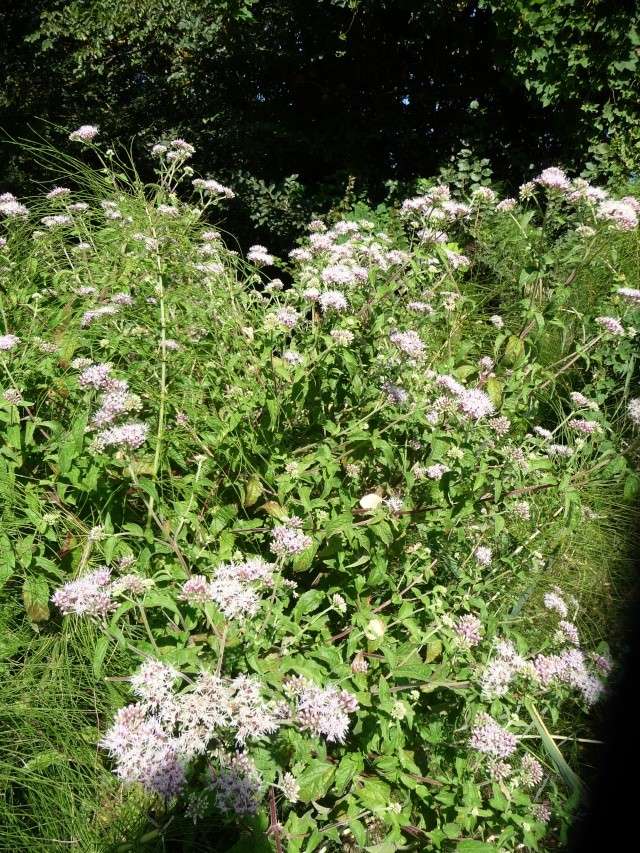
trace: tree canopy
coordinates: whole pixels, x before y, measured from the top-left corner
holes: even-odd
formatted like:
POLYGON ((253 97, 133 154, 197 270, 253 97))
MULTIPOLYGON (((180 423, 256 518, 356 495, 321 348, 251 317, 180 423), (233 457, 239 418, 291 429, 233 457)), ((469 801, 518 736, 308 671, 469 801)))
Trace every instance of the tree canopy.
MULTIPOLYGON (((52 139, 57 135, 45 122, 68 126, 88 121, 99 124, 106 136, 145 147, 167 132, 188 137, 199 149, 194 165, 205 173, 232 180, 254 198, 253 225, 269 222, 284 234, 293 231, 308 207, 340 198, 350 175, 359 190, 379 197, 386 181, 407 181, 432 173, 464 144, 501 167, 495 177, 508 182, 531 168, 558 162, 571 167, 602 163, 627 173, 634 168, 639 144, 637 95, 640 13, 633 2, 557 0, 505 2, 450 0, 192 0, 36 0, 29 4, 14 0, 6 5, 4 16, 4 82, 0 96, 0 127, 13 136, 28 136, 30 126, 52 139)), ((34 176, 17 152, 4 155, 4 183, 18 188, 34 176)))

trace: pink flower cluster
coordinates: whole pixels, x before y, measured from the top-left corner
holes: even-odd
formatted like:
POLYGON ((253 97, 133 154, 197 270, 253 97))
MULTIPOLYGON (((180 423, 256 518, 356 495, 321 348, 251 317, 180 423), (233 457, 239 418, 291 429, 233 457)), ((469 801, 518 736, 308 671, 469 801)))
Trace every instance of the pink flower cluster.
POLYGON ((193 604, 200 604, 213 600, 227 619, 242 619, 248 616, 256 616, 260 603, 259 591, 261 587, 273 587, 275 566, 257 557, 242 563, 223 563, 215 569, 211 582, 201 575, 194 575, 185 582, 179 597, 193 604))
POLYGON ((77 381, 82 388, 104 391, 100 399, 100 407, 91 419, 91 427, 100 429, 94 440, 93 445, 96 450, 103 451, 111 446, 128 451, 136 450, 142 446, 147 439, 149 428, 147 424, 136 421, 113 425, 113 421, 120 416, 141 409, 141 399, 130 392, 127 381, 112 377, 112 363, 85 364, 81 361, 76 361, 78 365, 82 364, 84 368, 77 381))
POLYGON ((308 548, 312 543, 312 538, 301 531, 302 521, 298 516, 292 516, 287 519, 286 523, 275 527, 272 533, 272 537, 270 548, 273 553, 280 557, 295 556, 308 548))
POLYGON ((295 702, 294 716, 302 729, 311 731, 315 735, 325 737, 327 741, 344 743, 350 724, 349 715, 358 710, 358 702, 355 696, 347 691, 328 686, 324 689, 305 677, 295 677, 288 680, 285 685, 286 690, 293 698, 295 702))
POLYGON ((472 731, 469 743, 472 748, 491 756, 498 758, 507 758, 517 749, 517 738, 498 724, 493 718, 486 714, 480 714, 477 722, 472 731))
POLYGON ((82 575, 76 579, 65 584, 54 593, 51 600, 54 605, 59 608, 63 615, 97 616, 102 617, 116 608, 117 604, 113 597, 129 592, 135 595, 142 594, 153 585, 153 581, 137 574, 128 574, 112 581, 110 569, 102 567, 94 571, 82 575))

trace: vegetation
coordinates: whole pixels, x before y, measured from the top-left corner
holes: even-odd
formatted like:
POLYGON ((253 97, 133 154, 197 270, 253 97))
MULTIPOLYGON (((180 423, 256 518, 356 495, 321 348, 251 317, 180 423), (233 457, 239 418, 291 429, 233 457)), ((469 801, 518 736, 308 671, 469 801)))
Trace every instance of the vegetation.
MULTIPOLYGON (((384 199, 388 180, 404 182, 435 174, 465 143, 479 160, 486 158, 494 165, 494 177, 513 189, 537 168, 558 163, 576 172, 584 168, 605 182, 638 172, 638 9, 633 0, 480 2, 403 0, 217 0, 35 0, 30 4, 7 1, 3 9, 3 82, 0 86, 0 127, 11 137, 32 136, 31 127, 57 145, 61 143, 49 123, 75 126, 91 118, 109 138, 132 141, 143 169, 145 147, 166 133, 189 138, 197 147, 196 166, 235 186, 239 197, 227 225, 246 247, 257 238, 284 252, 315 212, 324 211, 341 199, 351 175, 357 191, 377 203, 384 199)), ((9 191, 31 193, 32 179, 43 176, 20 148, 3 147, 4 184, 9 191)))
POLYGON ((216 222, 235 203, 233 187, 193 176, 197 152, 181 138, 162 137, 151 150, 154 178, 104 144, 96 126, 84 125, 68 137, 82 152, 78 159, 41 145, 27 149, 34 169, 50 170, 46 192, 24 203, 7 193, 0 200, 5 232, 0 253, 1 332, 2 633, 2 830, 7 849, 182 850, 390 851, 431 849, 464 853, 554 849, 563 844, 588 786, 592 748, 588 711, 597 712, 620 641, 614 613, 630 582, 625 558, 640 482, 640 398, 635 350, 640 308, 638 202, 629 190, 612 194, 553 166, 520 187, 517 199, 497 196, 467 153, 449 168, 450 186, 427 180, 405 201, 371 208, 353 198, 310 226, 298 245, 283 259, 257 244, 242 255, 216 222))

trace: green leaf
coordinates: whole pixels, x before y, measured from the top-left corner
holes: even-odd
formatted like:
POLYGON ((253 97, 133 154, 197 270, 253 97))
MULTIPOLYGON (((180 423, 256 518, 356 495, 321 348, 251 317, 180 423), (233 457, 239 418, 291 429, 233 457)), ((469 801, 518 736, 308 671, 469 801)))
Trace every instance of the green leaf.
POLYGON ((50 614, 49 605, 49 587, 45 579, 39 576, 27 578, 24 582, 22 590, 22 595, 25 609, 30 620, 35 623, 43 622, 49 619, 50 614))
POLYGON ((525 705, 541 737, 543 745, 547 753, 567 786, 574 794, 579 796, 584 790, 584 785, 581 780, 569 766, 549 732, 536 708, 531 700, 525 700, 525 705))
POLYGON ((321 798, 328 790, 334 777, 336 770, 334 765, 320 760, 316 760, 299 775, 298 780, 300 787, 300 801, 307 802, 321 798))
POLYGON ((100 679, 102 674, 102 669, 104 660, 109 644, 109 638, 105 636, 102 636, 97 639, 92 660, 92 666, 94 675, 96 679, 100 679))

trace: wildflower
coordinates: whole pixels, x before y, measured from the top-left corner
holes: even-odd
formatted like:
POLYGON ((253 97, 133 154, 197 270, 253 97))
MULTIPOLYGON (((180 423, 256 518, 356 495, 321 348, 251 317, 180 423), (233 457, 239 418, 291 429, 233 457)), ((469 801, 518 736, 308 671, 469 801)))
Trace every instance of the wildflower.
POLYGON ((445 248, 444 252, 449 263, 453 270, 464 269, 470 266, 470 259, 466 256, 445 248))
MULTIPOLYGON (((627 410, 627 413, 630 419, 636 426, 640 426, 640 398, 635 398, 630 400, 627 410)), ((0 349, 2 348, 0 345, 0 349)))
POLYGON ((143 663, 137 672, 129 679, 134 693, 151 706, 158 706, 170 695, 172 686, 181 675, 172 667, 150 658, 143 663))
POLYGON ((180 345, 177 341, 173 339, 168 338, 163 341, 162 340, 160 344, 163 349, 167 351, 176 351, 180 349, 180 345))
POLYGON ((611 334, 615 336, 624 336, 625 332, 624 328, 620 322, 616 318, 604 316, 595 318, 595 322, 611 334))
POLYGON ((577 431, 587 435, 601 432, 601 426, 595 422, 583 419, 576 419, 574 418, 567 423, 569 427, 577 431))
POLYGON ((10 193, 5 193, 0 196, 0 213, 8 218, 13 218, 24 217, 28 215, 28 210, 26 206, 17 201, 16 197, 10 193))
POLYGON ((273 316, 275 321, 280 325, 287 329, 293 329, 297 324, 301 316, 296 310, 288 307, 284 307, 277 310, 273 316))
POLYGON ((604 675, 608 675, 610 672, 612 667, 612 663, 609 658, 594 652, 590 656, 595 665, 600 672, 604 675))
POLYGON ((348 309, 348 303, 344 295, 340 291, 334 290, 331 290, 321 293, 318 299, 321 308, 324 313, 330 310, 341 311, 348 309))
POLYGON ((492 315, 489 319, 493 326, 500 330, 504 327, 504 322, 503 318, 499 315, 492 315))
POLYGON ((358 674, 362 674, 367 672, 369 668, 369 665, 362 652, 358 652, 352 660, 351 665, 351 669, 353 673, 358 674))
POLYGON ((339 345, 346 346, 350 345, 354 341, 354 336, 352 332, 348 330, 344 329, 335 329, 330 331, 330 335, 334 342, 339 345))
POLYGON ((105 567, 81 576, 75 580, 67 583, 57 590, 51 598, 52 603, 57 606, 64 615, 70 614, 96 616, 104 616, 111 610, 116 609, 111 597, 110 582, 110 571, 105 567))
POLYGON ((482 623, 477 617, 470 614, 466 614, 457 620, 454 626, 454 630, 463 644, 471 648, 479 644, 481 640, 481 635, 482 623))
POLYGON ((573 449, 567 446, 558 444, 550 444, 547 448, 547 452, 549 456, 554 457, 563 457, 567 458, 573 456, 573 449))
POLYGON ((168 799, 180 793, 185 781, 184 770, 177 751, 175 739, 167 737, 158 720, 147 714, 147 709, 141 704, 134 704, 121 709, 117 712, 114 722, 101 742, 101 746, 111 754, 116 763, 116 772, 120 779, 129 783, 138 782, 148 790, 168 799))
POLYGON ((121 557, 118 561, 118 566, 121 571, 132 566, 135 562, 135 557, 130 554, 129 555, 125 555, 121 557))
POLYGON ((129 306, 133 304, 133 299, 129 293, 120 292, 115 294, 111 297, 111 301, 116 304, 129 306))
POLYGON ((529 503, 526 501, 520 501, 515 504, 513 508, 516 515, 525 520, 529 520, 531 516, 529 503))
POLYGON ((535 804, 532 808, 533 814, 538 821, 545 824, 549 822, 551 815, 551 809, 550 805, 548 801, 541 802, 543 803, 535 804))
POLYGON ((496 197, 496 194, 490 187, 481 186, 474 189, 471 196, 472 203, 482 202, 483 203, 490 203, 495 201, 496 197))
POLYGON ((491 778, 497 781, 504 781, 512 775, 513 769, 509 763, 501 760, 489 759, 487 766, 488 772, 491 778))
POLYGON ((590 400, 584 395, 579 392, 571 392, 570 397, 571 401, 577 406, 581 408, 598 409, 597 403, 590 400))
POLYGON ((149 589, 154 586, 154 580, 147 578, 135 573, 130 573, 119 578, 112 583, 111 588, 112 595, 119 595, 126 592, 129 592, 135 595, 141 595, 149 589))
POLYGON ((328 742, 344 743, 350 724, 349 715, 358 709, 357 698, 347 691, 330 686, 323 689, 307 678, 302 677, 296 680, 290 679, 287 686, 295 701, 294 715, 302 730, 309 730, 317 736, 324 736, 328 742))
POLYGON ((276 260, 273 257, 264 246, 256 244, 250 247, 247 253, 247 259, 259 266, 272 266, 276 260))
POLYGON ((332 596, 331 601, 332 605, 340 614, 344 615, 347 610, 347 604, 345 600, 341 595, 336 593, 332 596))
POLYGON ((390 341, 394 344, 403 352, 413 358, 420 359, 424 356, 425 346, 416 332, 412 331, 404 331, 406 332, 395 331, 390 334, 390 341))
POLYGON ((565 173, 560 169, 556 167, 550 167, 542 171, 542 172, 538 177, 534 179, 536 184, 537 183, 549 189, 565 190, 570 187, 570 183, 565 173))
POLYGON ((97 525, 92 527, 89 531, 87 536, 88 542, 94 543, 100 541, 104 538, 104 529, 101 525, 97 525))
POLYGON ((260 793, 263 782, 262 778, 255 765, 247 755, 241 752, 232 753, 220 753, 220 771, 211 770, 211 786, 216 796, 216 806, 220 811, 241 816, 248 816, 256 814, 260 800, 260 793))
POLYGON ((516 199, 512 198, 505 198, 496 205, 496 211, 502 213, 510 212, 516 207, 517 203, 516 199))
POLYGON ((558 624, 557 638, 562 642, 567 641, 577 647, 580 645, 579 635, 577 627, 573 623, 563 619, 558 624))
POLYGON ((177 218, 180 214, 179 208, 173 205, 159 204, 157 207, 157 211, 160 215, 165 216, 171 218, 177 218))
POLYGON ((418 301, 412 301, 407 304, 407 309, 420 313, 433 314, 434 310, 432 306, 426 302, 418 301))
POLYGON ((345 285, 353 283, 356 279, 356 273, 353 268, 344 264, 334 264, 326 267, 321 274, 322 281, 326 284, 340 284, 345 285))
POLYGON ((446 375, 438 375, 435 379, 435 384, 439 387, 445 388, 450 393, 457 396, 461 396, 465 391, 465 387, 453 377, 445 374, 446 375))
POLYGON ((427 467, 425 472, 427 477, 430 479, 438 481, 447 473, 451 470, 447 465, 440 463, 436 463, 428 467, 427 467))
POLYGON ((491 565, 492 559, 492 550, 485 546, 480 545, 475 548, 473 553, 477 564, 480 566, 487 566, 491 565))
POLYGON ((521 759, 521 771, 524 787, 529 788, 533 788, 539 785, 542 781, 544 774, 542 766, 538 760, 528 753, 521 759))
POLYGON ((633 204, 630 203, 628 199, 614 200, 610 199, 604 201, 598 206, 596 214, 599 219, 602 219, 610 222, 620 230, 626 231, 633 230, 638 226, 638 211, 633 204))
POLYGON ((458 400, 458 405, 461 411, 473 419, 477 420, 493 412, 495 408, 488 395, 484 392, 478 389, 471 389, 463 391, 458 400))
POLYGON ((303 248, 297 248, 290 251, 288 255, 291 260, 300 262, 304 262, 311 261, 313 257, 312 253, 308 250, 303 248))
POLYGON ((559 591, 545 593, 543 600, 545 608, 549 610, 554 611, 564 618, 568 615, 568 608, 564 600, 559 593, 559 591))
POLYGON ((282 357, 284 361, 293 366, 298 366, 304 363, 304 359, 299 353, 292 350, 288 350, 283 353, 282 357))
POLYGON ((98 135, 99 131, 98 127, 91 125, 83 125, 69 134, 69 141, 86 142, 90 142, 98 135))
POLYGON ((273 553, 280 557, 293 556, 307 549, 312 543, 312 538, 301 531, 302 520, 296 516, 292 516, 287 519, 285 524, 276 526, 272 533, 272 537, 270 548, 273 553))
POLYGON ((198 603, 204 603, 212 599, 210 584, 206 577, 202 575, 192 575, 182 586, 179 598, 186 601, 191 604, 198 603))
POLYGON ((406 402, 409 398, 409 396, 405 389, 402 388, 389 382, 385 382, 382 386, 382 390, 385 394, 388 401, 393 404, 400 405, 406 402))
POLYGON ((50 191, 46 194, 46 198, 52 200, 58 198, 67 196, 71 193, 70 189, 63 187, 56 186, 50 191))
POLYGON ((552 439, 552 432, 544 428, 539 426, 535 426, 533 432, 545 439, 552 439))
POLYGON ((502 437, 509 432, 511 425, 510 421, 505 415, 490 419, 488 422, 489 427, 495 432, 497 436, 502 437))
POLYGON ((300 787, 295 777, 291 773, 287 772, 283 776, 280 783, 280 789, 288 801, 295 804, 298 801, 300 793, 300 787))
POLYGON ((224 186, 215 180, 211 180, 196 179, 192 181, 192 185, 197 189, 209 194, 223 196, 224 198, 231 199, 235 197, 234 191, 228 187, 224 186))
POLYGON ((120 425, 110 427, 98 433, 95 443, 98 450, 103 450, 109 447, 121 448, 127 450, 135 450, 142 446, 147 438, 149 427, 147 424, 140 422, 130 422, 120 425))
POLYGON ((59 214, 58 215, 46 216, 39 221, 48 228, 60 227, 72 224, 74 220, 69 215, 59 214))
POLYGON ((481 677, 481 690, 483 698, 492 699, 505 695, 508 691, 511 682, 517 671, 510 661, 499 657, 486 666, 481 677))
POLYGON ((78 378, 78 384, 83 388, 91 388, 99 390, 103 390, 111 387, 112 378, 111 380, 112 363, 99 363, 97 364, 92 364, 84 369, 78 378))
POLYGON ((23 402, 23 398, 21 393, 18 389, 10 388, 3 392, 3 398, 11 404, 18 406, 23 402))
POLYGON ((469 743, 471 747, 483 753, 499 758, 507 758, 514 752, 517 746, 517 740, 515 736, 504 729, 492 718, 486 714, 480 714, 477 722, 472 731, 469 743))
POLYGON ((620 288, 616 291, 621 297, 631 302, 631 303, 640 304, 640 289, 629 288, 623 287, 625 288, 620 288))
POLYGON ((20 342, 20 338, 12 334, 0 335, 0 351, 8 351, 12 349, 20 342))
POLYGON ((399 514, 401 512, 404 505, 403 500, 398 496, 393 496, 393 495, 383 501, 390 511, 395 514, 399 514))
POLYGON ((119 306, 115 305, 107 305, 96 309, 85 311, 81 319, 81 327, 87 327, 96 319, 105 316, 113 315, 119 312, 119 306))

